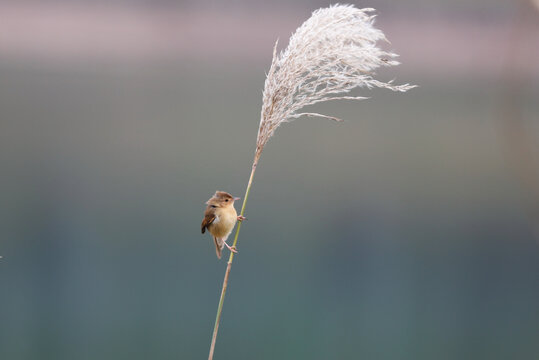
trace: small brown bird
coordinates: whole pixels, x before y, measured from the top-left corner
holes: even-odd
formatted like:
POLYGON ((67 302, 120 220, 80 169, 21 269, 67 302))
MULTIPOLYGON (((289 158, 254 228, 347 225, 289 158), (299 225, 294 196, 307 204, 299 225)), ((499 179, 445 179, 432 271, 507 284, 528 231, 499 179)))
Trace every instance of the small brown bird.
POLYGON ((205 203, 208 205, 205 211, 204 218, 201 224, 201 232, 204 234, 207 228, 213 237, 216 248, 216 253, 218 258, 221 258, 222 250, 225 245, 229 248, 230 251, 237 253, 236 248, 227 244, 226 241, 233 229, 237 220, 242 221, 246 218, 242 216, 238 216, 234 206, 234 201, 240 199, 222 191, 216 191, 212 198, 211 198, 205 203))

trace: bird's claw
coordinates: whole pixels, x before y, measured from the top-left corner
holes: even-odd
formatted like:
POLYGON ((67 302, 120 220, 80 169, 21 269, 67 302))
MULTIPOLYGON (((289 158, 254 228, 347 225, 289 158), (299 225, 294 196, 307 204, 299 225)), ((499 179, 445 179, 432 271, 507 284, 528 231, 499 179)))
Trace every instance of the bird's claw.
POLYGON ((239 221, 247 220, 247 218, 241 215, 240 214, 237 218, 238 222, 239 221))
POLYGON ((238 253, 237 248, 236 250, 236 246, 231 246, 225 242, 224 243, 229 250, 234 253, 238 253))

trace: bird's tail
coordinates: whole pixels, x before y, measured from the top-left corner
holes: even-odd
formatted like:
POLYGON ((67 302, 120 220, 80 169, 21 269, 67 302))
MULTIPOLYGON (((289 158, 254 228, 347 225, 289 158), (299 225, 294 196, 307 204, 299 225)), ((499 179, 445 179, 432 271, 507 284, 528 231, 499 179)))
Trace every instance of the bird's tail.
POLYGON ((219 259, 221 258, 222 254, 222 250, 224 246, 224 241, 221 239, 214 236, 215 237, 213 237, 216 249, 216 254, 219 259))

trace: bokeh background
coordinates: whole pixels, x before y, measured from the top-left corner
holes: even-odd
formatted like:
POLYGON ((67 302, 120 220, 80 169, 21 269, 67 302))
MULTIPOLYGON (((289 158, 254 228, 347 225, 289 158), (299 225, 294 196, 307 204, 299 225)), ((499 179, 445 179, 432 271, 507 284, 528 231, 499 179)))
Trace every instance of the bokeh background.
MULTIPOLYGON (((380 71, 380 79, 415 83, 421 87, 402 95, 387 91, 357 92, 373 98, 362 102, 336 102, 318 105, 313 110, 345 118, 344 125, 321 119, 303 119, 281 126, 264 151, 251 194, 227 294, 215 359, 538 359, 539 355, 539 18, 537 3, 523 1, 375 0, 352 3, 378 9, 377 25, 384 30, 403 65, 380 71)), ((217 188, 243 197, 254 151, 263 83, 277 37, 283 46, 290 35, 315 9, 330 4, 325 1, 50 1, 0 1, 0 256, 0 359, 131 359, 202 359, 206 358, 226 261, 216 259, 211 238, 199 232, 205 202, 217 188)))

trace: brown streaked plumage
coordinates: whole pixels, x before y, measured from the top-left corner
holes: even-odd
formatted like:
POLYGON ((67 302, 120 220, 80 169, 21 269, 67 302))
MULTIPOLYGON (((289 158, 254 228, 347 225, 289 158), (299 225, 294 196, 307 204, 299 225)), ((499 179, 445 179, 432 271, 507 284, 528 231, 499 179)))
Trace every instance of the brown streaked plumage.
POLYGON ((204 218, 201 224, 201 232, 204 234, 207 228, 214 240, 217 257, 221 258, 223 247, 226 245, 231 251, 236 252, 235 248, 230 246, 225 242, 235 226, 237 220, 243 220, 243 217, 238 217, 237 213, 234 207, 234 201, 240 199, 234 197, 226 192, 220 191, 216 191, 212 198, 211 198, 206 202, 207 206, 204 214, 204 218))

